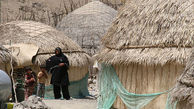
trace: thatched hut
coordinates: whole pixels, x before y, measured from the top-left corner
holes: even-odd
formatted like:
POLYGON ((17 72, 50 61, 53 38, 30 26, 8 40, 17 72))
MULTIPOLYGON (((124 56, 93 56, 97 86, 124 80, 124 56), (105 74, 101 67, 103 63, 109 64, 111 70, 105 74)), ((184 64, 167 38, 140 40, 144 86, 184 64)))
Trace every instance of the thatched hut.
MULTIPOLYGON (((63 52, 68 58, 70 62, 70 66, 69 75, 70 81, 73 82, 82 80, 86 75, 87 77, 88 70, 88 66, 90 59, 90 57, 82 50, 80 46, 67 37, 62 33, 51 27, 43 24, 41 23, 30 21, 13 21, 15 22, 11 22, 1 25, 0 26, 0 32, 1 34, 0 39, 0 43, 4 45, 5 47, 10 48, 13 50, 13 54, 16 58, 17 65, 13 67, 18 68, 22 68, 26 66, 31 66, 34 71, 38 72, 38 66, 44 64, 45 64, 45 60, 49 58, 50 56, 54 55, 54 51, 56 47, 61 47, 63 52), (11 43, 11 48, 10 45, 10 41, 11 43)), ((82 94, 81 91, 83 90, 87 92, 87 81, 82 87, 84 87, 84 89, 80 89, 80 84, 78 85, 79 87, 74 87, 76 85, 75 83, 73 87, 71 86, 70 87, 70 94, 72 90, 73 94, 74 93, 73 97, 76 93, 78 97, 79 95, 78 93, 82 94), (77 88, 75 89, 71 89, 73 88, 77 88)))
POLYGON ((177 84, 176 84, 174 89, 171 93, 171 102, 178 102, 180 105, 180 109, 193 109, 194 107, 194 55, 193 48, 192 53, 192 54, 188 60, 187 65, 186 63, 186 68, 185 68, 183 73, 179 78, 177 84))
MULTIPOLYGON (((183 72, 187 58, 191 55, 191 45, 193 45, 194 31, 193 25, 194 23, 193 17, 194 18, 194 4, 192 0, 130 0, 118 15, 116 19, 102 40, 104 47, 96 57, 100 63, 104 63, 113 66, 122 84, 127 91, 132 93, 141 94, 147 94, 159 92, 163 92, 169 90, 174 87, 177 78, 183 72)), ((163 94, 155 99, 145 106, 145 109, 164 109, 166 102, 166 98, 167 94, 163 94)), ((114 103, 113 107, 121 109, 126 108, 126 107, 118 96, 118 98, 114 103)), ((136 106, 136 101, 134 101, 134 102, 136 106)))
MULTIPOLYGON (((8 50, 9 49, 7 49, 1 45, 0 46, 0 69, 6 71, 6 73, 8 69, 7 66, 10 66, 11 62, 11 55, 8 50)), ((15 60, 16 59, 13 59, 13 63, 15 60)))
POLYGON ((64 17, 61 22, 57 25, 57 29, 63 32, 69 37, 73 40, 77 42, 87 53, 91 55, 95 54, 97 50, 99 50, 101 44, 100 42, 100 38, 107 32, 108 28, 112 22, 117 13, 118 12, 114 9, 99 1, 93 1, 75 10, 71 13, 64 17))

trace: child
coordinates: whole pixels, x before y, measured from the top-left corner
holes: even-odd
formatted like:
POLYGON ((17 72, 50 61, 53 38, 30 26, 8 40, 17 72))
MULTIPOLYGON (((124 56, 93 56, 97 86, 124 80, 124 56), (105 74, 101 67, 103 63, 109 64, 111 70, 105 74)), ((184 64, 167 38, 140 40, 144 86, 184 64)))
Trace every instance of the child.
POLYGON ((26 86, 25 99, 29 99, 27 98, 33 94, 33 93, 36 82, 36 79, 33 71, 32 73, 32 69, 29 67, 26 67, 25 84, 26 82, 25 88, 26 86))
POLYGON ((46 71, 46 67, 44 66, 40 66, 40 70, 41 70, 38 74, 38 82, 37 95, 42 98, 44 98, 45 90, 45 86, 46 80, 48 77, 46 71))

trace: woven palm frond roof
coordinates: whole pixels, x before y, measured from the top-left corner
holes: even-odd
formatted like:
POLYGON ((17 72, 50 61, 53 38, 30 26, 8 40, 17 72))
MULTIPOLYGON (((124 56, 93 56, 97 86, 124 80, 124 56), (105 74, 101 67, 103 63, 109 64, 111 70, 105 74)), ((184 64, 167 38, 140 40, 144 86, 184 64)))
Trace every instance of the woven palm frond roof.
POLYGON ((27 44, 33 44, 39 47, 39 50, 36 57, 35 62, 36 64, 40 64, 45 62, 46 59, 48 59, 48 57, 54 54, 54 51, 56 47, 61 47, 62 50, 69 56, 71 60, 70 61, 71 65, 76 66, 85 65, 83 64, 88 64, 89 56, 83 52, 83 51, 80 46, 73 41, 62 33, 51 27, 41 23, 30 21, 14 21, 1 25, 0 26, 0 32, 1 34, 0 39, 0 43, 3 45, 9 45, 10 43, 10 39, 12 44, 18 44, 22 43, 27 44), (76 62, 74 58, 72 61, 71 55, 76 55, 76 54, 81 56, 84 57, 77 60, 80 60, 76 62))
POLYGON ((194 93, 194 51, 193 53, 194 47, 192 50, 192 54, 189 59, 187 63, 184 71, 180 77, 179 78, 176 84, 174 89, 172 90, 171 94, 172 100, 171 98, 172 102, 180 101, 178 102, 184 102, 186 106, 187 105, 191 104, 194 105, 194 95, 193 97, 194 93))
POLYGON ((7 63, 9 63, 11 59, 11 56, 9 52, 6 48, 1 45, 0 46, 0 64, 7 63))
POLYGON ((62 21, 57 25, 57 29, 63 32, 72 39, 78 43, 81 47, 86 49, 87 53, 94 55, 93 54, 95 53, 92 53, 91 54, 90 49, 99 49, 100 45, 101 45, 100 40, 101 37, 105 34, 115 17, 117 13, 118 12, 114 9, 99 1, 93 1, 75 10, 71 13, 64 17, 62 21))
POLYGON ((164 64, 168 62, 177 62, 185 65, 187 59, 191 53, 191 47, 194 42, 194 4, 193 0, 132 0, 127 2, 124 8, 120 11, 117 17, 102 40, 104 47, 101 51, 97 57, 99 61, 107 63, 117 64, 120 63, 125 63, 127 64, 131 62, 143 63, 154 64, 164 64))

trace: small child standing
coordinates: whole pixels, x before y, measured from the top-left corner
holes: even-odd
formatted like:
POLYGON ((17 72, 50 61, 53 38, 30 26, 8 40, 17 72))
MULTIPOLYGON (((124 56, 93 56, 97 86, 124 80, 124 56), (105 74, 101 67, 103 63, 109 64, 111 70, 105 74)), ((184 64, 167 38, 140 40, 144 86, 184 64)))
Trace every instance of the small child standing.
POLYGON ((25 90, 26 88, 25 95, 25 99, 27 100, 29 96, 31 96, 33 93, 36 83, 36 76, 35 78, 36 75, 32 70, 30 67, 26 67, 25 70, 26 71, 25 78, 25 90))
POLYGON ((40 66, 40 70, 42 71, 39 72, 37 78, 38 76, 38 82, 37 95, 38 96, 42 98, 44 98, 45 90, 45 86, 46 80, 48 77, 47 73, 46 72, 46 67, 44 66, 40 66))

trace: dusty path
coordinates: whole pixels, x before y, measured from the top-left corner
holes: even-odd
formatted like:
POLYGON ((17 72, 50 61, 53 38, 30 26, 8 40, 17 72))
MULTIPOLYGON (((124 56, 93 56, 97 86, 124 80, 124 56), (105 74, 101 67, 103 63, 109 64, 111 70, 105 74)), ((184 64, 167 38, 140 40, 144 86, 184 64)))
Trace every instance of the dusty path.
POLYGON ((44 100, 44 102, 45 102, 47 106, 51 107, 51 109, 96 109, 97 105, 97 100, 87 99, 73 99, 71 100, 44 100))

